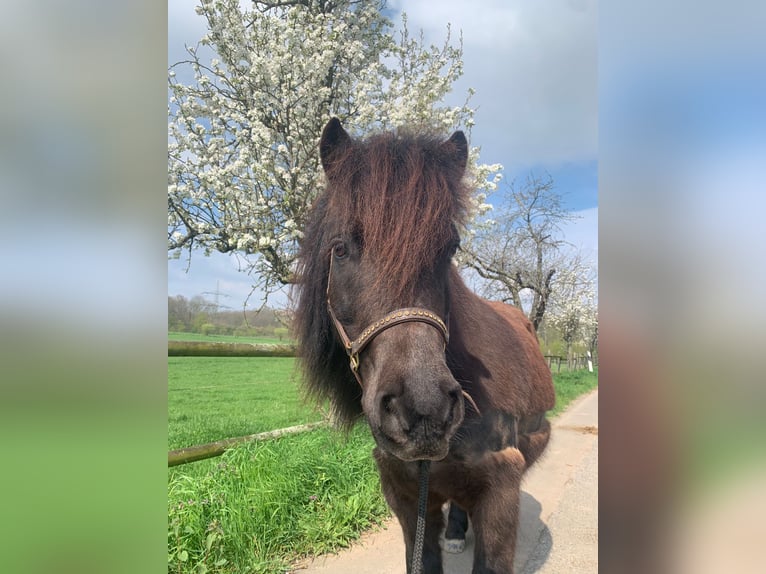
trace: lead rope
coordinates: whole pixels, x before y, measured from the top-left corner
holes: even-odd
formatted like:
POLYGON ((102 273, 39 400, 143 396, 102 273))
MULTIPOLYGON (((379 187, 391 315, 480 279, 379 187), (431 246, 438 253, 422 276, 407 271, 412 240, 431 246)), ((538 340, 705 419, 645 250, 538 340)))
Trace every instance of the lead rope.
POLYGON ((412 558, 411 574, 421 574, 423 566, 423 555, 428 489, 430 460, 421 460, 419 467, 419 484, 418 513, 414 546, 412 558))

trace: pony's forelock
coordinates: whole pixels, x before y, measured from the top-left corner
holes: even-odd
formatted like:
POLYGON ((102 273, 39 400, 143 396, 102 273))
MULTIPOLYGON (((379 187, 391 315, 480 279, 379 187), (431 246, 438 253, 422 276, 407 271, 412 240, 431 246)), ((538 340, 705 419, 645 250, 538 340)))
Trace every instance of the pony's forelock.
POLYGON ((358 233, 364 246, 364 256, 372 263, 369 267, 376 271, 376 286, 394 299, 400 299, 414 285, 419 274, 432 268, 437 258, 454 234, 455 225, 460 226, 464 220, 469 193, 463 178, 464 166, 455 161, 442 138, 434 135, 416 135, 402 131, 374 136, 354 146, 354 152, 335 168, 337 179, 329 182, 332 205, 337 213, 343 213, 344 227, 358 233))

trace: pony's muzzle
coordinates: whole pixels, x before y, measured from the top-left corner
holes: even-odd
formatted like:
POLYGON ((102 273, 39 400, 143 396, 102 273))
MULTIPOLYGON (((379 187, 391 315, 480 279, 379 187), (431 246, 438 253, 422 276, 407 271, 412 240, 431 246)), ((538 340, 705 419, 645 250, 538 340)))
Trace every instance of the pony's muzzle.
POLYGON ((444 377, 436 381, 410 380, 395 386, 400 392, 381 392, 377 398, 377 411, 379 415, 378 430, 379 445, 396 456, 405 460, 427 459, 440 460, 447 455, 449 448, 449 441, 462 420, 464 414, 461 388, 452 377, 444 377))
POLYGON ((448 454, 450 440, 463 420, 464 410, 462 389, 447 366, 444 354, 444 338, 439 330, 428 324, 415 322, 396 326, 379 334, 370 345, 360 365, 364 390, 362 403, 376 442, 381 449, 403 460, 440 460, 448 454))

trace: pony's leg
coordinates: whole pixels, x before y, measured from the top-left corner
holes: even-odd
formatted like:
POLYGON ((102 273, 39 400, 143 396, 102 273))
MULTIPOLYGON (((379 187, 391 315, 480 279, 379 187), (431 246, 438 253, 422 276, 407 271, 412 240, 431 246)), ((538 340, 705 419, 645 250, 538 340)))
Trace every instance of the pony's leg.
MULTIPOLYGON (((425 534, 422 560, 423 564, 422 573, 427 574, 443 574, 442 555, 439 543, 439 537, 443 527, 443 514, 440 503, 432 504, 430 500, 427 508, 425 534)), ((401 525, 406 549, 406 559, 407 573, 411 574, 411 569, 417 522, 417 500, 407 501, 404 508, 397 502, 393 503, 389 502, 401 525)))
POLYGON ((550 422, 547 419, 543 418, 538 428, 533 431, 524 433, 519 435, 519 448, 524 456, 526 463, 528 469, 539 457, 545 449, 549 441, 551 430, 550 422))
POLYGON ((476 540, 475 544, 473 574, 513 574, 513 564, 515 551, 519 512, 520 490, 521 478, 526 466, 524 457, 518 448, 509 447, 501 451, 488 454, 483 462, 483 470, 489 478, 487 485, 471 510, 471 518, 476 540))
MULTIPOLYGON (((406 561, 407 573, 410 574, 417 525, 418 503, 418 493, 417 474, 410 476, 404 471, 402 462, 393 460, 384 455, 376 448, 374 454, 380 473, 382 490, 387 502, 396 516, 401 526, 406 549, 406 561)), ((442 508, 445 499, 437 497, 434 493, 429 493, 426 515, 426 522, 423 555, 423 574, 443 574, 441 549, 439 539, 444 523, 442 508)))
POLYGON ((462 553, 465 547, 465 536, 468 526, 468 517, 466 512, 453 501, 451 501, 449 511, 444 543, 444 551, 451 553, 462 553))

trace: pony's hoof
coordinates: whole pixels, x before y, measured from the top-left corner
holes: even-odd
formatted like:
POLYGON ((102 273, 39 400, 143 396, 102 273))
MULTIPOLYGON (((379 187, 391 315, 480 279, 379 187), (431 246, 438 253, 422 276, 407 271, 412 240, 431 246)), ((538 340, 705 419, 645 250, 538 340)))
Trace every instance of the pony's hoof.
POLYGON ((444 539, 444 550, 449 553, 456 554, 462 553, 465 548, 465 540, 455 539, 444 539))

